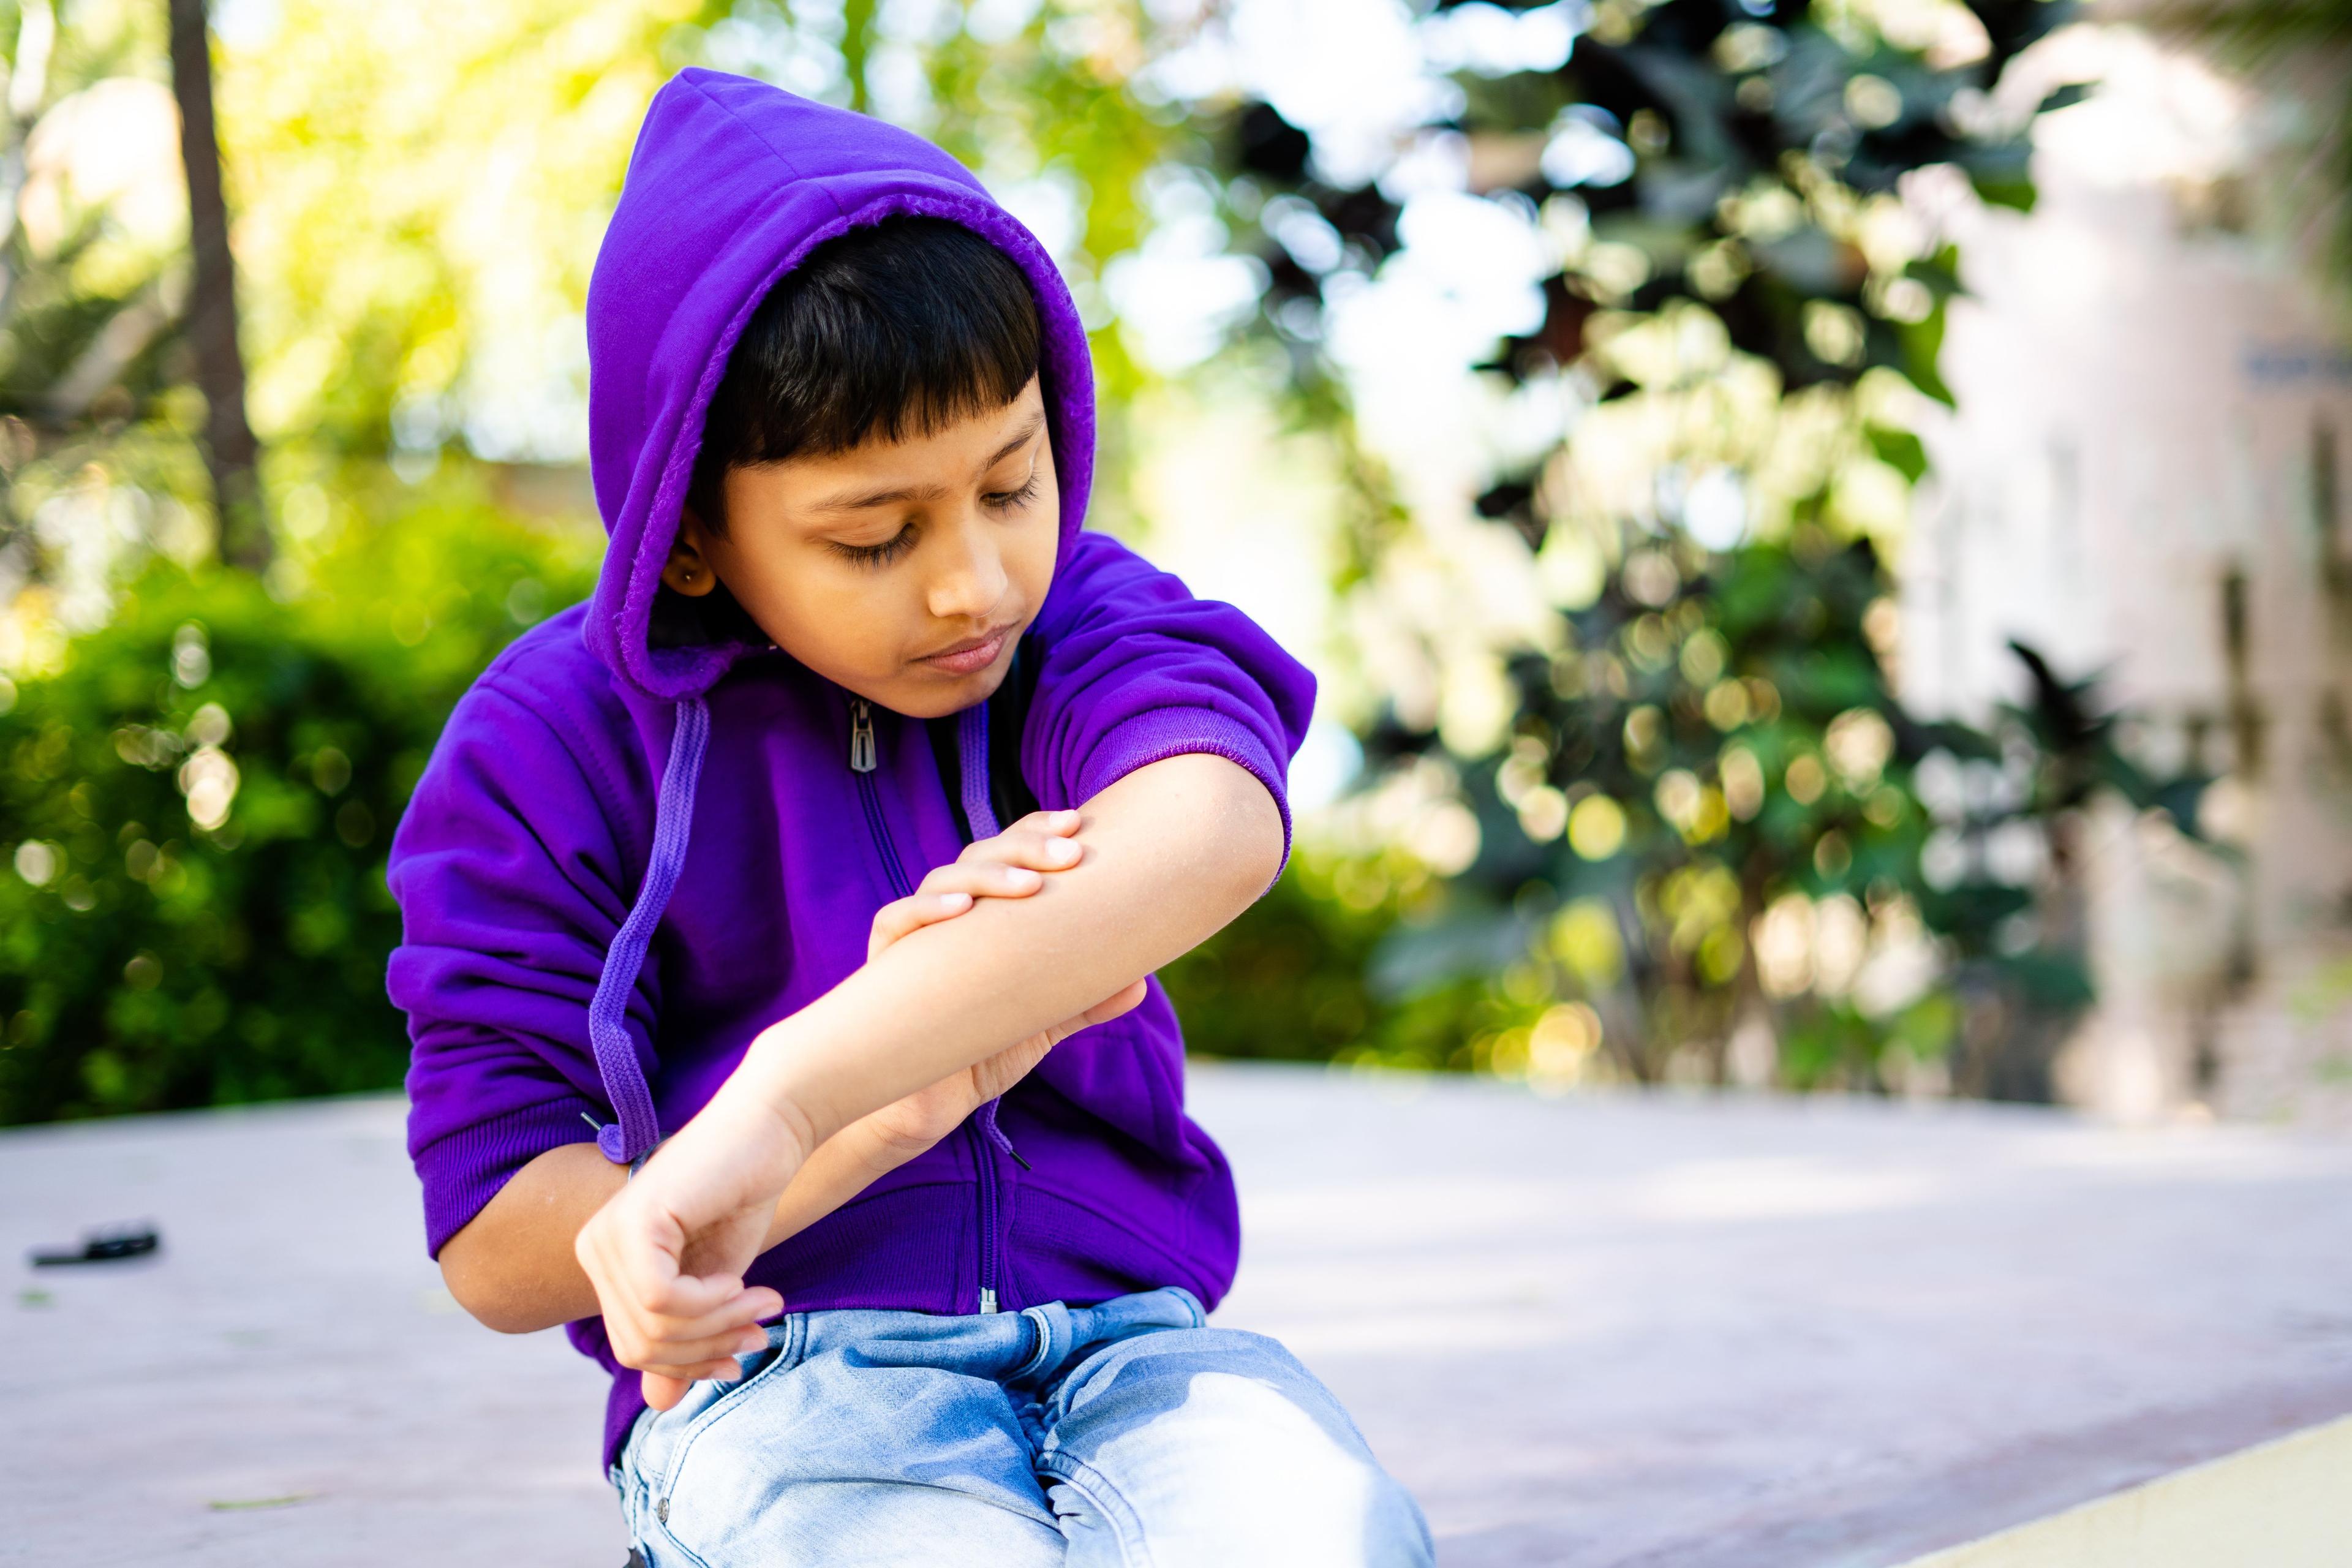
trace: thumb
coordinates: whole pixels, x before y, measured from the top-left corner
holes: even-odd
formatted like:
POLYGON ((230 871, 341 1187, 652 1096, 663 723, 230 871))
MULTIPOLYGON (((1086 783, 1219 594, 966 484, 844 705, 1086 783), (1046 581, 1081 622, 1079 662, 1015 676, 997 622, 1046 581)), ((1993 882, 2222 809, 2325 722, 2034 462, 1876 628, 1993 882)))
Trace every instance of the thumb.
POLYGON ((656 1411, 666 1411, 677 1406, 691 1384, 684 1380, 651 1372, 641 1373, 641 1387, 646 1405, 656 1411))
POLYGON ((1139 979, 1082 1013, 1052 1026, 1045 1033, 1055 1044, 1081 1029, 1121 1016, 1139 1005, 1148 994, 1146 980, 1139 979))
POLYGON ((1139 979, 1111 996, 1089 1008, 1081 1016, 1085 1024, 1091 1025, 1105 1022, 1124 1015, 1141 1004, 1149 993, 1146 979, 1139 979))

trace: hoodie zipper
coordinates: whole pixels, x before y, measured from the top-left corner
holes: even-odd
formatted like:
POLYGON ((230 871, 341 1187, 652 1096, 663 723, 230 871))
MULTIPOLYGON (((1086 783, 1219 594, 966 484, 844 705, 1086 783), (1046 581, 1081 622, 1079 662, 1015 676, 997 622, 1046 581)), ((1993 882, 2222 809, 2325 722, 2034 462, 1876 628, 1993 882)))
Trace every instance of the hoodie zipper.
MULTIPOLYGON (((876 777, 879 755, 869 701, 853 697, 850 705, 850 741, 847 763, 856 780, 862 809, 895 898, 909 897, 913 889, 891 834, 876 777)), ((976 1115, 964 1123, 978 1174, 978 1301, 980 1313, 992 1314, 1000 1310, 997 1280, 998 1173, 992 1150, 976 1115)))
POLYGON ((998 1310, 996 1242, 998 1207, 997 1172, 993 1152, 981 1128, 978 1111, 965 1124, 979 1174, 979 1278, 978 1310, 981 1314, 994 1314, 998 1310))
POLYGON ((849 765, 855 776, 869 831, 883 862, 886 877, 896 899, 908 897, 914 891, 890 832, 875 774, 877 764, 877 751, 870 704, 864 699, 852 699, 849 765))

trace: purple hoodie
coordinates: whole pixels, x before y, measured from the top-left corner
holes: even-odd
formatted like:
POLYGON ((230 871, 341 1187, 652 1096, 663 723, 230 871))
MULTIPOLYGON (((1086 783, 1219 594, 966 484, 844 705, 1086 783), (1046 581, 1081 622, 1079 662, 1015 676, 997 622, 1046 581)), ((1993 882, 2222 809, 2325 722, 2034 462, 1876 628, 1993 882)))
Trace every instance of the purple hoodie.
MULTIPOLYGON (((761 1028, 819 996, 861 964, 872 914, 963 847, 962 826, 992 834, 988 703, 950 720, 960 800, 952 805, 924 723, 866 705, 768 645, 649 647, 647 625, 712 393, 746 320, 775 282, 823 240, 898 213, 960 222, 1003 249, 1027 274, 1045 329, 1042 377, 1063 501, 1056 578, 1023 647, 1036 683, 1016 744, 1022 783, 1048 809, 1079 804, 1135 768, 1180 753, 1223 754, 1259 777, 1277 801, 1312 702, 1310 677, 1237 610, 1201 600, 1109 538, 1080 531, 1092 468, 1094 417, 1087 346, 1068 291, 1038 243, 950 157, 908 132, 743 79, 689 69, 659 90, 642 130, 590 287, 591 427, 594 489, 612 539, 593 597, 533 629, 498 658, 455 710, 395 837, 388 874, 405 921, 388 990, 411 1020, 410 1134, 434 1253, 538 1153, 593 1137, 610 1159, 630 1161, 700 1109, 761 1028)), ((1213 1306, 1230 1284, 1239 1245, 1234 1194, 1224 1157, 1184 1112, 1179 1026, 1156 980, 1140 1008, 1063 1042, 1025 1081, 940 1144, 756 1262, 750 1274, 799 1310, 859 1307, 966 1313, 1180 1284, 1213 1306)), ((570 1324, 571 1338, 615 1373, 605 1436, 609 1464, 641 1407, 636 1376, 614 1363, 599 1319, 570 1324)))

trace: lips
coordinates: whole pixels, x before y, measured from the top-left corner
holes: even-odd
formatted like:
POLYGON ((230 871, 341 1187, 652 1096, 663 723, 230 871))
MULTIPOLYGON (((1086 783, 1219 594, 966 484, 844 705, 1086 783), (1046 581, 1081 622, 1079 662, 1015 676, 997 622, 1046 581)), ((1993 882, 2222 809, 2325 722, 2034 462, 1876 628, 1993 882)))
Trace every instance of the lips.
POLYGON ((966 639, 916 661, 950 674, 969 675, 988 668, 1001 654, 1012 627, 998 627, 979 637, 966 639))

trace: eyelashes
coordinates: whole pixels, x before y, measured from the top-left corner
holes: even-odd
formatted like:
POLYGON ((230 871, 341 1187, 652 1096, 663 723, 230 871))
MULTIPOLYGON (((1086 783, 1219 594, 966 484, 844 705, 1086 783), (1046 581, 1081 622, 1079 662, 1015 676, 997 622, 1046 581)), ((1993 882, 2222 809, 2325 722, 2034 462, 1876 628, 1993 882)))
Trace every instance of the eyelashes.
MULTIPOLYGON (((911 522, 890 539, 876 545, 861 546, 832 542, 829 547, 841 557, 857 566, 877 569, 887 566, 909 552, 917 541, 918 530, 911 522)), ((996 512, 1018 511, 1036 500, 1041 487, 1034 463, 1028 478, 1020 489, 982 495, 982 504, 996 512)))
POLYGON ((912 549, 916 530, 909 524, 891 539, 875 546, 855 546, 834 542, 831 546, 835 552, 858 566, 879 567, 890 563, 912 549))
POLYGON ((1034 462, 1029 476, 1022 487, 1016 490, 982 497, 983 503, 996 510, 1012 510, 1026 505, 1036 498, 1039 489, 1039 482, 1034 462))

